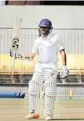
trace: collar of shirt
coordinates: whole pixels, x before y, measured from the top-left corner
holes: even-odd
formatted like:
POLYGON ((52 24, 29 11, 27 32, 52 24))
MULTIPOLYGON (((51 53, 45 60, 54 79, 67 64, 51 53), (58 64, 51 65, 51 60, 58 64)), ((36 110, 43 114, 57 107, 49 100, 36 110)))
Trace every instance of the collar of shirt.
POLYGON ((44 40, 48 41, 52 39, 51 38, 55 36, 56 35, 52 32, 51 32, 48 34, 49 35, 45 37, 41 37, 42 42, 44 40))

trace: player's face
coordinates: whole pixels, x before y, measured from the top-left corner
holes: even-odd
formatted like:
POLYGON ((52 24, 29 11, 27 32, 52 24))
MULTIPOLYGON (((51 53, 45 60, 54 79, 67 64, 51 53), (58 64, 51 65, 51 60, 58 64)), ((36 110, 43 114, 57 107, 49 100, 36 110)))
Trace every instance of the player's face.
POLYGON ((47 27, 41 27, 39 28, 40 32, 40 35, 44 37, 46 37, 49 33, 49 28, 47 27))

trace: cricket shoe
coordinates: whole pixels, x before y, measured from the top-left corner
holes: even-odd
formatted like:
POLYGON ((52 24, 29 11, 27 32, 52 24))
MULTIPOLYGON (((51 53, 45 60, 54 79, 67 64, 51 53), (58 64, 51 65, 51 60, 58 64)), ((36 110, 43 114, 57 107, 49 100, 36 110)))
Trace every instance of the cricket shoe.
POLYGON ((39 114, 31 113, 30 113, 24 117, 27 119, 38 119, 39 118, 39 114))
POLYGON ((46 121, 51 120, 52 120, 52 116, 51 115, 47 115, 45 118, 46 121))

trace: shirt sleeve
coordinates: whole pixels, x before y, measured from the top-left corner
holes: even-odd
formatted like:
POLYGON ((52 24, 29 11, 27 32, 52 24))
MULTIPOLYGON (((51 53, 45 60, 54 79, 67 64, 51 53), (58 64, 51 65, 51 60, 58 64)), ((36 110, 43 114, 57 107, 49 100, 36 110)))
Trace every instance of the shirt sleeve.
POLYGON ((66 49, 65 48, 60 36, 57 36, 56 38, 56 42, 58 50, 61 51, 62 49, 66 49))
POLYGON ((31 51, 32 53, 36 53, 37 55, 38 51, 38 44, 39 43, 35 42, 31 51))

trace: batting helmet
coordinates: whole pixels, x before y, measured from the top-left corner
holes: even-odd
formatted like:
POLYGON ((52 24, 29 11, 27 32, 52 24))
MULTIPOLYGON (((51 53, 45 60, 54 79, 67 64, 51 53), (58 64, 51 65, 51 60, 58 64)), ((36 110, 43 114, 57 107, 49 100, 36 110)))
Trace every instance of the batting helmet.
POLYGON ((42 19, 39 24, 39 27, 45 27, 52 28, 52 22, 48 19, 42 19))

